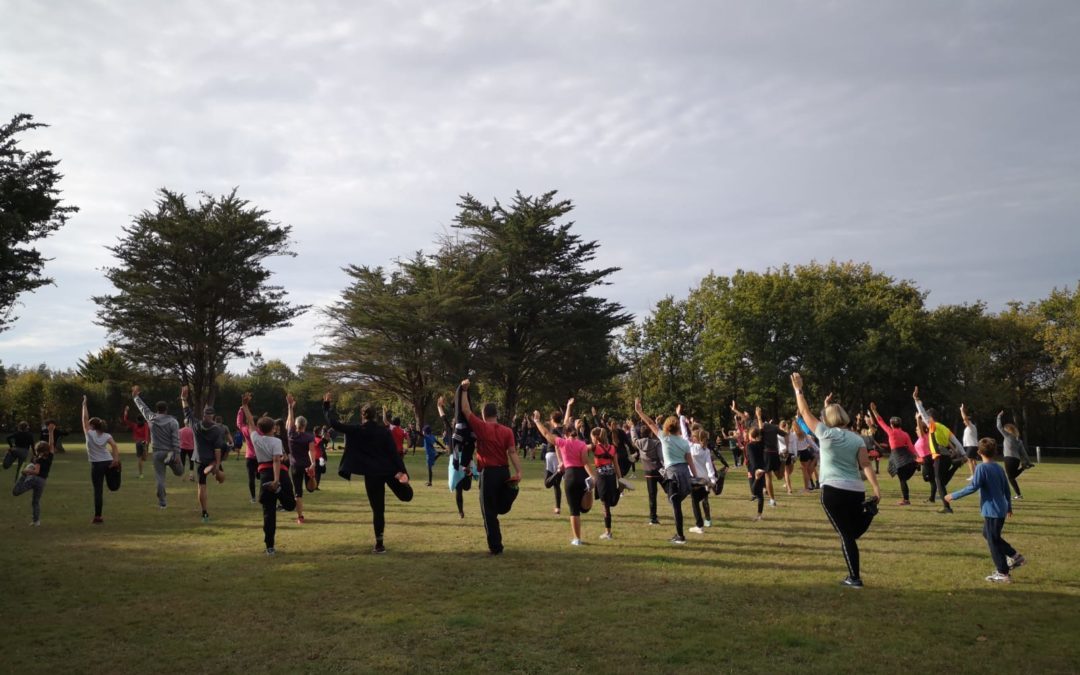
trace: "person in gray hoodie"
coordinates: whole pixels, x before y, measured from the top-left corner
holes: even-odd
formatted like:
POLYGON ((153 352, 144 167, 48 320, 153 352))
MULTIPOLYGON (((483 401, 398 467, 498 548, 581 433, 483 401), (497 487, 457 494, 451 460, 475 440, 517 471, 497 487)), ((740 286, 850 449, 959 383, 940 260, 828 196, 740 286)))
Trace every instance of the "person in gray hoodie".
POLYGON ((195 471, 198 487, 198 497, 202 513, 202 523, 209 523, 209 517, 207 509, 208 500, 207 479, 212 473, 220 484, 224 482, 225 476, 221 462, 222 458, 227 451, 231 440, 227 429, 215 421, 215 410, 210 406, 205 406, 201 419, 197 419, 188 399, 189 388, 185 385, 181 391, 181 400, 186 424, 193 430, 195 441, 195 471))
POLYGON ((132 396, 137 407, 150 426, 150 438, 152 450, 152 459, 156 480, 157 498, 161 509, 167 508, 166 487, 166 469, 170 467, 176 477, 183 475, 183 465, 180 459, 179 436, 179 424, 175 417, 168 413, 168 404, 164 401, 158 401, 153 411, 141 398, 141 388, 135 385, 132 389, 132 396))

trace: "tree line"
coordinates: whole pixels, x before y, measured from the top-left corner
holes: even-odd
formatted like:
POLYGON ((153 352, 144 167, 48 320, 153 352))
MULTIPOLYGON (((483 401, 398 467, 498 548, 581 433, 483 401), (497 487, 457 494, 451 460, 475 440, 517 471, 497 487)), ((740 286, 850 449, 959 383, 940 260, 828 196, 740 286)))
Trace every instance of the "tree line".
MULTIPOLYGON (((98 323, 108 330, 108 346, 80 362, 77 371, 56 373, 45 367, 0 371, 0 421, 37 417, 41 403, 62 419, 76 419, 75 404, 84 389, 104 411, 118 409, 124 388, 138 380, 150 397, 173 401, 181 383, 191 386, 193 404, 234 411, 244 387, 255 388, 269 411, 287 388, 315 402, 327 387, 387 404, 396 414, 421 424, 433 419, 435 399, 467 375, 483 386, 482 397, 499 402, 505 420, 536 408, 558 407, 571 396, 628 418, 634 397, 643 397, 651 408, 672 410, 678 402, 715 428, 729 425, 728 404, 760 405, 774 418, 794 412, 786 376, 795 369, 857 410, 874 401, 885 411, 911 418, 909 391, 917 384, 942 410, 968 404, 985 430, 1002 407, 1035 442, 1062 444, 1080 439, 1080 289, 1056 289, 1046 298, 991 312, 980 302, 929 308, 923 291, 912 281, 896 280, 865 264, 836 262, 707 276, 683 298, 666 297, 638 321, 599 292, 618 268, 598 266, 600 243, 582 238, 569 218, 575 205, 552 192, 485 203, 468 194, 460 198, 451 226, 428 251, 418 250, 384 266, 346 265, 348 284, 333 304, 313 309, 289 300, 288 289, 272 283, 272 259, 294 255, 293 231, 233 192, 196 199, 162 188, 152 207, 137 215, 110 249, 116 263, 104 271, 114 291, 96 297, 98 323), (283 362, 255 358, 248 374, 229 374, 228 363, 251 356, 249 341, 297 320, 308 311, 318 312, 319 342, 294 372, 283 362)), ((60 201, 58 162, 46 151, 22 151, 16 136, 39 125, 23 114, 0 130, 0 331, 12 325, 17 296, 51 281, 42 275, 45 260, 31 244, 55 231, 78 209, 60 201)))

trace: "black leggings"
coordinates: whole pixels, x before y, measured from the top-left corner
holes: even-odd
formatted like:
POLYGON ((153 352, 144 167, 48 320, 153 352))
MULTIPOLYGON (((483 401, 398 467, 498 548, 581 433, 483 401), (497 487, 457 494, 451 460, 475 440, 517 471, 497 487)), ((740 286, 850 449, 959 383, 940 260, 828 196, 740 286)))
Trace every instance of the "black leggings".
POLYGON ((8 469, 13 463, 17 463, 14 482, 17 483, 21 475, 22 466, 29 455, 29 450, 25 448, 13 448, 5 454, 3 461, 3 468, 8 469))
POLYGON ((516 485, 509 484, 510 474, 509 468, 505 466, 485 467, 481 472, 479 485, 481 513, 485 529, 489 552, 496 554, 502 553, 503 549, 499 516, 508 514, 519 492, 516 485))
POLYGON ((248 476, 248 485, 251 499, 255 499, 256 495, 255 486, 258 473, 258 460, 254 457, 246 458, 246 465, 248 476))
POLYGON ((555 508, 561 510, 562 490, 561 486, 563 476, 559 473, 546 472, 545 481, 545 487, 554 489, 555 508))
POLYGON ((389 486, 394 495, 402 502, 410 502, 413 497, 413 490, 410 484, 401 483, 392 475, 365 475, 364 479, 367 496, 372 513, 372 519, 375 537, 378 542, 382 542, 385 525, 385 487, 389 486))
POLYGON ((850 579, 860 579, 859 553, 857 541, 867 530, 873 519, 872 515, 867 514, 863 506, 866 493, 840 489, 825 484, 821 492, 821 502, 828 518, 841 539, 842 548, 850 579))
POLYGON ((194 450, 188 449, 181 449, 181 461, 184 466, 190 471, 194 471, 193 456, 194 450))
MULTIPOLYGON (((296 501, 289 475, 282 466, 278 478, 280 487, 276 493, 262 486, 259 498, 263 511, 264 542, 267 549, 274 548, 276 531, 277 507, 280 502, 286 511, 295 511, 296 501)), ((274 482, 274 474, 272 466, 258 472, 258 476, 261 483, 265 484, 274 482)))
POLYGON ((897 478, 899 479, 903 500, 908 502, 910 499, 908 480, 914 475, 916 468, 916 464, 912 463, 901 467, 897 471, 897 478))
POLYGON ((649 519, 652 524, 658 522, 657 509, 657 500, 659 488, 659 475, 654 472, 646 472, 645 477, 647 491, 648 495, 649 513, 649 519))
POLYGON ((458 511, 460 516, 464 517, 464 512, 463 508, 464 504, 463 497, 464 489, 460 484, 455 490, 455 499, 458 511))
POLYGON ((678 481, 674 480, 669 480, 667 488, 668 498, 672 506, 676 532, 676 536, 680 538, 684 538, 682 503, 686 495, 678 493, 678 481))
POLYGON ((930 484, 930 494, 929 501, 934 503, 937 493, 936 482, 934 476, 934 461, 930 456, 926 456, 921 466, 921 475, 923 480, 930 484))
POLYGON ((94 513, 95 517, 101 517, 103 509, 103 499, 104 485, 107 472, 111 464, 111 461, 100 461, 91 463, 91 478, 94 494, 94 513))
POLYGON ((587 476, 586 470, 582 467, 573 467, 565 469, 563 484, 569 509, 572 516, 579 516, 588 511, 582 508, 582 500, 586 492, 585 480, 587 476))
POLYGON ((1019 458, 1009 457, 1004 457, 1004 466, 1007 478, 1016 496, 1021 496, 1021 491, 1016 480, 1021 473, 1025 470, 1019 458))
POLYGON ((954 463, 949 455, 941 454, 934 461, 934 468, 935 486, 943 501, 944 497, 947 493, 947 486, 952 477, 959 465, 954 463))
POLYGON ((604 510, 604 523, 605 529, 610 531, 612 524, 612 518, 611 509, 617 505, 620 499, 619 487, 616 476, 613 472, 612 474, 599 475, 596 490, 596 497, 602 502, 604 510))
POLYGON ((766 474, 763 474, 759 477, 751 478, 751 492, 757 503, 757 512, 759 515, 763 513, 764 499, 764 491, 766 483, 766 474))
POLYGON ((692 508, 696 526, 700 528, 704 526, 704 520, 711 520, 711 515, 709 501, 709 495, 708 488, 704 487, 695 487, 692 491, 691 495, 692 499, 692 508))

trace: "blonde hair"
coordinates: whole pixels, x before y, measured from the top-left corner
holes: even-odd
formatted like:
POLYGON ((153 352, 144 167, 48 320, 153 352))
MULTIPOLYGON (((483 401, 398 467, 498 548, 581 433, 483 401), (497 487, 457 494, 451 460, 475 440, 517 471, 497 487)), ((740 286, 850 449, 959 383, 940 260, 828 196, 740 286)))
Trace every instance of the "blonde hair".
POLYGON ((1017 427, 1011 423, 1003 425, 1003 429, 1010 435, 1017 438, 1019 437, 1019 432, 1017 427))
POLYGON ((847 428, 850 424, 850 418, 848 414, 841 405, 835 403, 827 405, 823 413, 823 420, 826 426, 833 428, 847 428))
POLYGON ((663 431, 668 434, 678 434, 680 430, 678 418, 674 416, 669 416, 664 420, 663 427, 663 431))

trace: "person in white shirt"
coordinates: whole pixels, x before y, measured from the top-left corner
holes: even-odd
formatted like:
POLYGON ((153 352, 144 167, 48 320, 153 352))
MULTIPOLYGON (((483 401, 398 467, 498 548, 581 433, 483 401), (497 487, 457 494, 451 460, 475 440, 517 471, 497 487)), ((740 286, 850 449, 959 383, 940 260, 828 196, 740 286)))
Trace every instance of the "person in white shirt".
POLYGON ((91 478, 94 494, 94 512, 93 524, 103 524, 102 514, 104 486, 107 481, 110 491, 118 491, 120 484, 120 462, 118 446, 111 435, 105 432, 105 422, 101 418, 89 416, 87 398, 84 394, 82 402, 82 425, 86 438, 86 446, 91 469, 91 478))
POLYGON ((557 515, 561 514, 561 493, 562 473, 559 469, 558 464, 558 458, 553 446, 545 455, 545 487, 549 489, 554 488, 555 502, 553 513, 557 515))
POLYGON ((695 479, 691 494, 693 515, 695 519, 695 526, 688 531, 695 534, 704 534, 704 528, 712 526, 709 499, 709 488, 718 481, 717 474, 707 442, 707 433, 702 429, 695 429, 690 436, 690 456, 693 463, 695 475, 700 478, 695 479))
POLYGON ((976 426, 969 416, 969 412, 964 404, 961 404, 960 409, 964 426, 962 443, 965 453, 970 475, 967 481, 971 482, 976 467, 980 460, 978 452, 979 438, 976 426))

